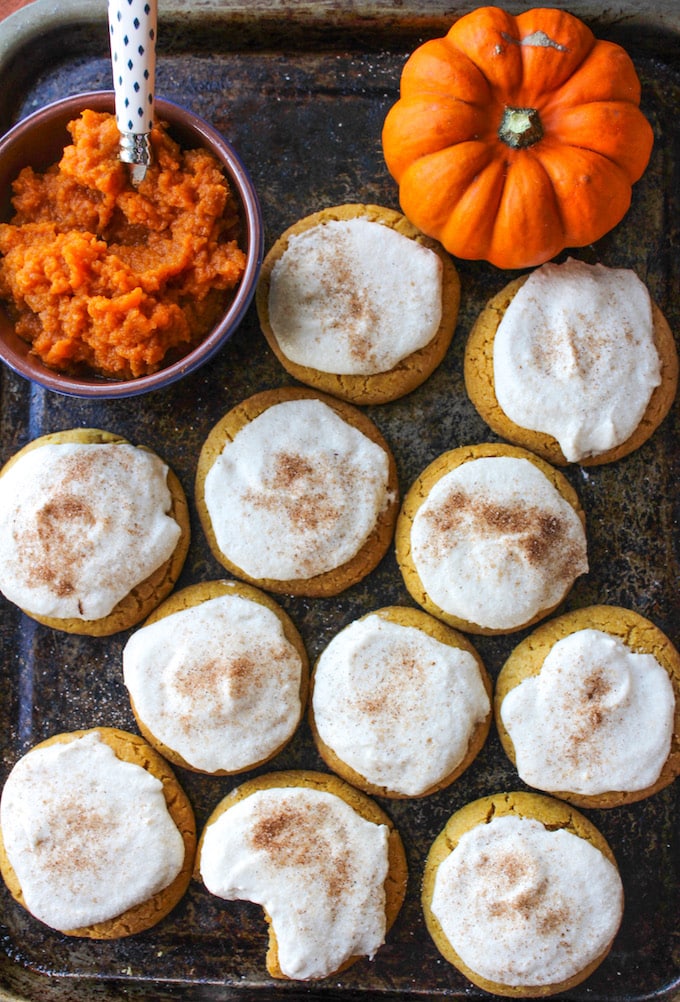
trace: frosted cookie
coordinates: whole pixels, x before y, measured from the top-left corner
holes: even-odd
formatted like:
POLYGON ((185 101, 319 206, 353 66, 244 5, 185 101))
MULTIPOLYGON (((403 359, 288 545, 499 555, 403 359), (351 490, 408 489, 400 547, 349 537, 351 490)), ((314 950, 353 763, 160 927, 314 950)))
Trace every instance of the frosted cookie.
POLYGON ((643 799, 670 784, 680 773, 680 655, 662 631, 634 611, 605 605, 574 610, 540 626, 513 650, 502 669, 497 682, 495 706, 497 726, 503 747, 526 784, 586 808, 608 808, 643 799))
POLYGON ((228 775, 259 766, 273 758, 292 738, 306 706, 308 687, 308 660, 300 634, 284 610, 262 591, 240 582, 218 581, 192 585, 170 596, 129 639, 123 651, 123 676, 141 733, 170 763, 201 772, 228 775))
POLYGON ((526 450, 501 444, 484 444, 458 448, 442 454, 425 469, 405 495, 396 530, 396 556, 406 585, 413 598, 427 611, 457 629, 480 634, 509 633, 529 625, 551 613, 565 598, 577 578, 588 570, 585 518, 575 491, 560 472, 526 450))
POLYGON ((464 636, 422 611, 403 607, 387 607, 366 615, 339 631, 319 657, 313 675, 310 722, 317 749, 328 766, 349 782, 373 796, 422 797, 450 785, 471 764, 486 740, 491 720, 491 682, 476 650, 464 636))
POLYGON ((266 958, 267 969, 273 978, 311 980, 339 973, 361 957, 372 958, 381 947, 401 907, 406 891, 407 865, 402 841, 391 821, 373 801, 335 776, 306 771, 275 772, 244 783, 222 800, 208 820, 198 844, 197 874, 211 893, 227 900, 251 900, 263 906, 269 929, 269 946, 266 958))
POLYGON ((678 359, 673 334, 658 306, 651 301, 647 288, 631 270, 592 266, 570 259, 562 264, 547 264, 505 286, 483 309, 472 329, 466 345, 464 368, 465 385, 472 403, 489 426, 503 438, 531 450, 555 465, 577 462, 585 466, 612 462, 634 451, 650 437, 667 414, 677 391, 678 359))
POLYGON ((141 621, 172 589, 182 569, 189 545, 190 527, 186 496, 174 472, 150 449, 132 445, 120 436, 95 429, 73 429, 36 438, 10 459, 0 472, 0 592, 30 617, 50 627, 72 633, 102 636, 124 630, 141 621))
POLYGON ((551 995, 574 987, 592 974, 608 954, 620 926, 623 910, 623 887, 610 846, 595 826, 571 807, 555 799, 530 793, 507 793, 475 800, 453 814, 429 851, 424 871, 422 902, 427 927, 440 953, 475 985, 492 994, 521 998, 551 995))
POLYGON ((15 764, 3 788, 0 804, 0 871, 13 897, 38 920, 68 935, 98 939, 113 939, 137 933, 158 923, 181 900, 191 879, 196 847, 196 830, 191 804, 165 761, 139 736, 107 727, 59 734, 35 746, 15 764))
POLYGON ((300 388, 283 388, 255 394, 226 414, 211 431, 200 453, 196 478, 196 502, 201 522, 215 558, 233 575, 269 591, 317 597, 335 595, 361 579, 376 566, 391 544, 398 508, 397 470, 390 448, 372 421, 356 408, 344 402, 300 388))
POLYGON ((256 294, 256 304, 261 327, 268 343, 285 369, 300 382, 357 404, 376 404, 396 399, 419 386, 443 360, 455 328, 460 302, 460 280, 452 261, 439 243, 421 233, 400 212, 376 205, 346 204, 321 210, 298 221, 281 235, 265 257, 256 294))

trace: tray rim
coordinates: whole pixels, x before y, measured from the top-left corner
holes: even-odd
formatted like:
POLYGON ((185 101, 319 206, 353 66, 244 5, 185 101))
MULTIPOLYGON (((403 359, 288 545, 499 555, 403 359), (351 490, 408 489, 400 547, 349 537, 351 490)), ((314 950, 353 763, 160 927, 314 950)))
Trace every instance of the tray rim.
MULTIPOLYGON (((292 4, 286 0, 164 0, 161 17, 169 22, 180 19, 193 23, 210 16, 226 20, 237 20, 283 16, 294 20, 326 25, 378 20, 396 12, 393 0, 297 0, 292 4)), ((101 0, 70 0, 63 6, 52 0, 33 0, 0 21, 0 75, 4 72, 20 51, 51 30, 106 23, 101 0)), ((647 26, 665 32, 680 32, 680 4, 675 0, 619 0, 617 5, 598 11, 593 11, 592 0, 555 0, 552 6, 568 8, 572 13, 603 25, 612 25, 623 22, 628 26, 647 26)), ((482 4, 467 0, 452 5, 440 0, 408 0, 396 9, 413 24, 445 19, 450 21, 482 4)), ((529 7, 530 3, 507 2, 502 5, 513 14, 529 7)), ((162 29, 158 41, 162 46, 162 29)))
MULTIPOLYGON (((387 20, 407 22, 412 31, 431 32, 482 5, 484 1, 464 0, 451 4, 443 0, 408 0, 395 6, 394 0, 247 0, 164 0, 159 23, 159 54, 163 45, 163 23, 195 26, 208 18, 236 24, 285 18, 290 23, 327 30, 352 24, 375 25, 387 20)), ((63 6, 53 0, 32 0, 0 21, 0 80, 41 37, 49 33, 93 29, 102 30, 102 38, 106 37, 106 14, 101 0, 70 0, 63 6)), ((652 31, 660 37, 669 33, 680 34, 680 2, 672 0, 618 0, 617 5, 598 10, 593 7, 593 0, 555 0, 550 6, 566 9, 589 22, 595 28, 613 28, 620 24, 646 32, 652 31)), ((0 137, 12 125, 11 116, 7 113, 8 99, 0 87, 0 137)), ((499 1, 498 5, 515 14, 533 5, 529 2, 518 3, 513 0, 499 1)))
MULTIPOLYGON (((430 31, 436 23, 450 22, 485 3, 472 0, 450 4, 443 0, 406 0, 398 5, 392 0, 163 0, 162 18, 169 23, 184 22, 194 27, 209 18, 240 23, 288 17, 297 23, 314 25, 323 29, 347 26, 353 23, 377 24, 387 17, 407 19, 413 31, 430 31)), ((29 4, 8 15, 0 23, 0 136, 6 131, 2 79, 19 57, 48 33, 101 28, 107 22, 102 0, 32 0, 29 4)), ((567 9, 572 13, 602 27, 625 24, 629 31, 632 27, 680 35, 680 0, 618 0, 615 6, 594 10, 591 0, 553 0, 548 6, 567 9)), ((56 976, 22 967, 25 977, 60 983, 71 982, 93 990, 92 1000, 100 996, 97 988, 104 989, 101 998, 106 1001, 179 999, 182 995, 166 994, 187 987, 172 982, 132 981, 116 977, 82 978, 71 975, 56 976), (161 994, 146 995, 145 988, 161 994)), ((352 989, 326 989, 290 984, 288 990, 223 986, 223 999, 238 1002, 284 998, 294 1002, 304 999, 364 999, 368 992, 352 989)), ((13 964, 12 958, 0 948, 0 1002, 33 1002, 29 996, 18 994, 4 984, 4 974, 13 964)), ((676 986, 670 985, 671 995, 664 989, 637 997, 637 1002, 680 1002, 680 970, 676 986)), ((376 993, 377 998, 427 1001, 429 993, 416 990, 412 993, 395 990, 376 993)), ((488 0, 515 14, 538 4, 488 0)))

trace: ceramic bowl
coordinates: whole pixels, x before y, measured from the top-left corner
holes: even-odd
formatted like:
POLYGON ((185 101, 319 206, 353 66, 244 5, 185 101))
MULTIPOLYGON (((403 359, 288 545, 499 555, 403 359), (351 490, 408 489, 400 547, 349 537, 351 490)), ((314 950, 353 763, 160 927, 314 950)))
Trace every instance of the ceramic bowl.
MULTIPOLYGON (((202 366, 217 353, 240 325, 253 297, 263 257, 264 231, 258 198, 246 168, 230 143, 208 123, 192 112, 166 100, 157 99, 155 103, 157 117, 168 124, 168 133, 185 149, 204 147, 211 151, 221 163, 240 208, 243 247, 247 255, 245 273, 221 319, 196 347, 179 360, 173 361, 153 374, 128 380, 109 380, 93 376, 72 376, 51 370, 30 352, 30 346, 17 336, 8 313, 0 303, 0 357, 13 371, 50 390, 70 396, 107 399, 135 396, 166 387, 202 366)), ((98 91, 71 96, 48 105, 20 121, 0 141, 0 220, 8 221, 12 215, 11 184, 23 167, 29 165, 39 172, 59 161, 64 147, 71 141, 66 125, 86 108, 98 111, 114 111, 113 91, 98 91)))

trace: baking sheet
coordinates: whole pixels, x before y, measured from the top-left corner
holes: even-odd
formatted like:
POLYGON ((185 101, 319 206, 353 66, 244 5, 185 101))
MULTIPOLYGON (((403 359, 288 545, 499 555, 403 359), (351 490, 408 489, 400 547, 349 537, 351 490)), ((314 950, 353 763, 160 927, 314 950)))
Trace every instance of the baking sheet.
MULTIPOLYGON (((407 54, 425 38, 444 33, 455 13, 444 3, 214 3, 161 4, 156 93, 195 109, 236 144, 261 197, 268 245, 296 218, 328 205, 360 200, 397 207, 396 190, 381 159, 380 131, 384 115, 397 96, 399 73, 407 54)), ((440 958, 425 929, 419 906, 419 887, 426 850, 453 810, 479 796, 522 787, 492 732, 484 751, 459 781, 437 795, 418 801, 381 801, 405 839, 410 872, 407 900, 387 943, 372 962, 363 959, 340 977, 305 986, 271 981, 265 972, 266 929, 258 906, 218 901, 195 882, 179 907, 152 931, 112 943, 72 940, 35 923, 0 887, 0 1000, 207 1000, 285 998, 438 1000, 486 997, 440 958)), ((573 589, 564 610, 599 602, 622 604, 648 616, 680 646, 678 402, 660 430, 640 451, 610 467, 567 470, 587 512, 591 570, 573 589)), ((74 426, 96 426, 154 446, 177 473, 192 501, 195 464, 203 440, 222 413, 252 393, 291 382, 265 345, 253 306, 235 337, 207 367, 167 390, 147 397, 101 403, 64 398, 33 387, 4 368, 0 376, 0 462, 39 434, 74 426)), ((602 13, 583 1, 568 5, 602 36, 620 41, 634 58, 643 83, 643 107, 657 136, 653 157, 624 222, 596 246, 578 253, 587 260, 635 268, 677 332, 680 328, 680 9, 674 0, 666 4, 619 5, 602 13)), ((626 896, 625 920, 609 958, 587 982, 568 993, 569 999, 619 1000, 680 997, 680 782, 644 803, 614 810, 587 812, 611 843, 621 868, 626 896)), ((29 746, 57 731, 104 725, 135 729, 122 679, 121 652, 128 634, 102 639, 69 637, 36 625, 0 598, 0 781, 29 746)), ((68 94, 111 86, 105 9, 98 3, 52 4, 40 0, 0 25, 0 131, 38 106, 68 94)), ((455 446, 494 439, 467 400, 461 375, 464 340, 478 309, 513 276, 481 263, 459 262, 463 295, 457 331, 445 362, 426 384, 401 401, 367 409, 395 452, 402 493, 437 454, 455 446)), ((370 577, 335 599, 280 599, 302 634, 312 660, 351 619, 386 604, 411 604, 391 551, 370 577)), ((199 776, 177 770, 202 825, 213 807, 239 780, 199 776)), ((179 586, 223 576, 203 538, 192 502, 193 543, 179 586)), ((322 768, 305 722, 288 748, 266 768, 322 768)), ((493 678, 522 633, 509 637, 473 639, 493 678)))

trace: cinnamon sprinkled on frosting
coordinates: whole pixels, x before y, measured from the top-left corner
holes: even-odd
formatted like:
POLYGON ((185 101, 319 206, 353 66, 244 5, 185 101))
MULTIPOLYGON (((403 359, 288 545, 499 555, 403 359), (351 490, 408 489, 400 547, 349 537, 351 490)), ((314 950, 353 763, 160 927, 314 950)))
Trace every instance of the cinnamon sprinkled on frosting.
POLYGON ((588 264, 571 259, 561 264, 549 263, 535 270, 517 292, 504 313, 494 339, 494 391, 502 411, 516 426, 553 435, 567 461, 574 462, 606 452, 626 441, 638 427, 655 388, 661 383, 660 359, 654 340, 652 308, 648 290, 633 271, 588 264))
POLYGON ((300 654, 286 637, 280 620, 272 609, 234 592, 216 597, 170 614, 135 631, 123 650, 124 679, 138 715, 151 733, 196 770, 236 772, 252 766, 275 752, 292 736, 301 715, 301 683, 303 668, 300 654))
POLYGON ((500 985, 532 987, 557 985, 578 974, 607 949, 620 923, 623 904, 622 886, 616 867, 591 843, 563 828, 552 830, 533 819, 510 815, 496 817, 465 832, 438 867, 431 908, 450 944, 465 964, 483 978, 500 985))
POLYGON ((322 653, 316 666, 312 701, 315 725, 321 739, 337 756, 371 784, 407 796, 419 796, 450 775, 467 754, 471 735, 491 710, 477 660, 470 651, 444 643, 422 631, 373 614, 356 621, 337 634, 322 653))
POLYGON ((524 679, 507 693, 501 705, 501 719, 513 743, 519 776, 532 787, 548 791, 590 795, 618 791, 633 791, 647 788, 657 780, 671 749, 675 699, 668 674, 651 653, 636 653, 618 638, 601 630, 583 628, 557 641, 547 654, 539 674, 524 679))
POLYGON ((272 269, 268 308, 272 331, 283 354, 294 363, 325 372, 364 376, 387 372, 412 353, 428 344, 437 332, 442 316, 442 265, 435 252, 379 222, 359 217, 342 220, 327 220, 290 237, 287 248, 272 269))
POLYGON ((384 883, 388 872, 388 829, 363 819, 344 799, 321 790, 303 786, 296 788, 273 788, 257 791, 230 806, 205 828, 199 869, 209 891, 223 898, 253 900, 263 905, 271 919, 276 936, 280 968, 287 977, 302 979, 322 977, 338 969, 350 957, 361 955, 373 956, 383 942, 386 928, 384 883))
POLYGON ((299 399, 275 403, 243 427, 225 446, 205 477, 205 500, 218 546, 227 559, 253 579, 288 580, 306 579, 336 569, 353 558, 372 534, 380 514, 389 503, 389 459, 385 450, 338 415, 327 403, 314 399, 299 399))
POLYGON ((96 731, 66 743, 56 743, 32 749, 15 765, 3 789, 0 812, 3 839, 7 855, 19 880, 26 906, 36 917, 55 929, 69 931, 112 919, 167 887, 179 873, 184 861, 184 841, 168 812, 161 782, 139 765, 120 760, 96 731))
POLYGON ((411 532, 412 556, 427 595, 445 612, 487 629, 516 628, 559 601, 578 576, 588 570, 585 533, 579 516, 538 467, 526 459, 502 456, 476 458, 457 466, 438 481, 416 513, 411 532))
POLYGON ((26 452, 0 477, 0 588, 11 601, 34 614, 59 618, 98 619, 108 615, 118 602, 172 556, 182 530, 170 515, 171 497, 167 484, 167 468, 155 454, 125 443, 91 444, 49 443, 26 452))

